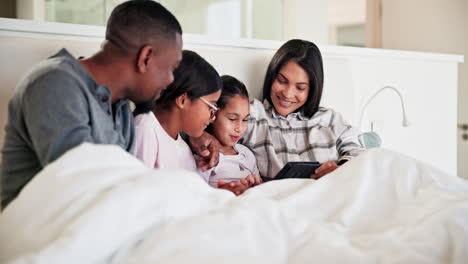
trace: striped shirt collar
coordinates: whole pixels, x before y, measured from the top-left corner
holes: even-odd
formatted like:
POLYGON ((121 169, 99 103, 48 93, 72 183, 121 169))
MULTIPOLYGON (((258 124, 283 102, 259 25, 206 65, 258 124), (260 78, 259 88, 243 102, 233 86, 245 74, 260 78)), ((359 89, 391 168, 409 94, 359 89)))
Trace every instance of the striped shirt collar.
POLYGON ((303 121, 306 121, 311 119, 303 115, 302 111, 299 111, 291 113, 285 117, 284 117, 277 113, 276 109, 269 103, 267 99, 264 99, 263 102, 264 107, 266 111, 272 118, 277 119, 281 119, 290 121, 296 119, 303 121))

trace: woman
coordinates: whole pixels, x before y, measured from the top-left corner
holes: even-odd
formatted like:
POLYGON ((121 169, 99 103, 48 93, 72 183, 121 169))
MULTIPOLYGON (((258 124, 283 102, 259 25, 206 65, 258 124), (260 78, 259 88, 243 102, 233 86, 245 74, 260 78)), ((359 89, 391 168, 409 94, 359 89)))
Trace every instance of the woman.
POLYGON ((337 112, 320 106, 324 80, 322 56, 317 46, 309 41, 294 39, 285 43, 274 55, 267 70, 263 90, 263 103, 257 100, 253 101, 251 107, 251 118, 242 143, 250 148, 255 153, 261 176, 273 178, 288 161, 317 161, 322 163, 313 177, 320 177, 332 171, 364 150, 359 143, 356 130, 337 112))

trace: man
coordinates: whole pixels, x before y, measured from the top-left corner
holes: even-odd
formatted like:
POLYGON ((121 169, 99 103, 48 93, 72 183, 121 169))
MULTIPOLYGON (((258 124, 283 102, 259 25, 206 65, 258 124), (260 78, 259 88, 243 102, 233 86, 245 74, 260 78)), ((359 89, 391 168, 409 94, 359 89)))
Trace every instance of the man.
POLYGON ((8 119, 3 149, 2 188, 2 208, 8 205, 37 172, 69 150, 83 142, 107 144, 116 144, 128 151, 132 150, 134 138, 134 123, 128 99, 136 103, 155 100, 163 89, 173 81, 172 73, 181 59, 182 39, 182 29, 176 18, 156 1, 126 1, 114 9, 108 21, 105 40, 101 50, 90 58, 79 61, 75 59, 64 49, 44 62, 36 66, 19 84, 9 104, 8 119))

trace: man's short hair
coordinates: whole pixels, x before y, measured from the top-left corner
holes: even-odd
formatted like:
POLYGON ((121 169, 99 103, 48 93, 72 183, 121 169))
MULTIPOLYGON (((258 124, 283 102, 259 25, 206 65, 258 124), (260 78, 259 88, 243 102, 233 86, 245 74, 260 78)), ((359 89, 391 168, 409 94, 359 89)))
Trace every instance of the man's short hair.
POLYGON ((149 0, 131 0, 123 3, 114 8, 107 22, 106 35, 107 40, 119 48, 122 54, 127 55, 137 52, 145 45, 155 45, 175 39, 176 33, 182 34, 182 30, 178 21, 174 15, 159 3, 149 0))

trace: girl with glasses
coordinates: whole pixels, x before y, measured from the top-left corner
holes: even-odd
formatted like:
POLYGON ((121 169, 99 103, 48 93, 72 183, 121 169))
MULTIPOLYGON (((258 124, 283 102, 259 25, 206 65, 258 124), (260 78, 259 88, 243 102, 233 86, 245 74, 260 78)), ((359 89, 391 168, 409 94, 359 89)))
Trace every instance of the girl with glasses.
POLYGON ((203 172, 200 170, 199 172, 210 185, 214 187, 224 186, 228 183, 235 181, 241 183, 232 191, 237 195, 241 194, 247 188, 261 183, 255 157, 253 153, 246 147, 238 143, 247 128, 250 114, 249 111, 249 98, 247 90, 244 84, 231 76, 226 75, 221 77, 223 85, 221 96, 217 103, 218 107, 213 123, 207 128, 207 132, 214 136, 220 142, 219 155, 219 162, 217 166, 203 172))
POLYGON ((135 116, 136 133, 134 154, 148 166, 154 168, 181 168, 191 171, 197 171, 197 166, 193 155, 189 147, 179 134, 181 132, 193 137, 199 137, 214 118, 217 109, 216 103, 221 94, 221 80, 217 72, 209 63, 196 53, 192 51, 184 50, 182 54, 182 59, 180 65, 174 72, 174 81, 161 94, 158 100, 137 105, 134 112, 135 116))

